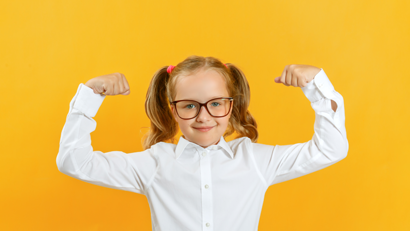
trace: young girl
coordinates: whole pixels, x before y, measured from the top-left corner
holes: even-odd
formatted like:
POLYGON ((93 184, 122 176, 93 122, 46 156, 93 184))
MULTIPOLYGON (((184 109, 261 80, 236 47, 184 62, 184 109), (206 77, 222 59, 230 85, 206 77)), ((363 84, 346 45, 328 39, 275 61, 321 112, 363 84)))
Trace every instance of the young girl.
POLYGON ((310 102, 316 116, 313 138, 308 142, 289 145, 270 145, 256 143, 258 138, 257 123, 248 110, 250 99, 250 89, 244 73, 232 63, 224 64, 214 57, 191 56, 175 66, 165 66, 158 70, 153 77, 146 96, 145 109, 151 121, 151 127, 143 143, 144 151, 131 153, 116 151, 106 152, 94 151, 91 144, 90 133, 96 129, 96 122, 93 118, 107 95, 130 94, 130 89, 124 75, 117 73, 97 77, 88 81, 85 85, 81 83, 70 103, 70 109, 61 136, 59 153, 56 160, 59 171, 70 176, 86 182, 106 187, 123 190, 145 195, 148 200, 151 212, 153 230, 180 231, 246 231, 257 230, 265 193, 269 186, 314 172, 329 166, 345 158, 349 147, 346 135, 343 97, 334 88, 323 69, 308 65, 287 65, 280 76, 274 81, 289 86, 300 87, 310 102), (226 143, 225 138, 235 132, 239 135, 233 140, 226 143), (179 128, 183 134, 175 145, 174 140, 179 128))

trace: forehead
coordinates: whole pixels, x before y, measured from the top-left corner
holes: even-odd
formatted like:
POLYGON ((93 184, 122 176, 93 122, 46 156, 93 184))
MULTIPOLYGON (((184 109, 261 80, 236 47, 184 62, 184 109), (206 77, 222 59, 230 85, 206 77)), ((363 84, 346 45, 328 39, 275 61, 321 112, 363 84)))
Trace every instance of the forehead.
POLYGON ((226 87, 226 83, 224 77, 216 71, 211 69, 204 71, 200 71, 194 74, 186 76, 180 76, 177 81, 175 91, 176 89, 176 95, 175 100, 183 100, 188 99, 195 100, 199 102, 205 102, 213 98, 220 97, 228 97, 229 95, 226 87))

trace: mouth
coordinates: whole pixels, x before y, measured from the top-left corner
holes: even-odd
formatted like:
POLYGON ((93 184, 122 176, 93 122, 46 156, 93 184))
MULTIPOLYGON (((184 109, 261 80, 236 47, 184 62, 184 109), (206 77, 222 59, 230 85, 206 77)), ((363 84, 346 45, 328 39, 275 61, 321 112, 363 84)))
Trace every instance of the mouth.
POLYGON ((197 128, 195 127, 193 128, 202 132, 206 132, 209 131, 214 127, 216 127, 214 126, 212 127, 203 127, 197 128))

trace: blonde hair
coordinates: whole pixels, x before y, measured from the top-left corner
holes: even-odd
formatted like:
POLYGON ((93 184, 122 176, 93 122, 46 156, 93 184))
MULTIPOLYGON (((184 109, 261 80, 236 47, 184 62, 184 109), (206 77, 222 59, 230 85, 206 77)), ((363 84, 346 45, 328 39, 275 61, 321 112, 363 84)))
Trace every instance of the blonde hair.
POLYGON ((243 72, 236 66, 230 63, 226 63, 226 67, 218 58, 192 55, 188 57, 183 61, 177 64, 169 75, 167 71, 168 66, 161 67, 153 76, 146 94, 145 111, 151 122, 150 128, 143 138, 142 146, 144 150, 148 149, 153 145, 159 142, 168 142, 175 143, 175 137, 179 129, 177 121, 173 117, 169 103, 175 100, 176 93, 175 88, 177 81, 180 76, 187 76, 202 70, 212 69, 220 73, 225 80, 229 96, 234 98, 233 102, 232 111, 228 126, 223 136, 225 138, 235 132, 239 134, 234 138, 249 137, 253 142, 257 142, 258 136, 257 125, 256 121, 251 114, 248 109, 250 101, 250 90, 248 82, 243 72))

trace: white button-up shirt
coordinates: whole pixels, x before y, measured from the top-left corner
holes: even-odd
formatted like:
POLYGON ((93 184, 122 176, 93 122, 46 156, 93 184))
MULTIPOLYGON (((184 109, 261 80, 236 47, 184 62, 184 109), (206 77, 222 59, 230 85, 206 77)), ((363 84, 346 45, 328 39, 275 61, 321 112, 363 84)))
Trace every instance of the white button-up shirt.
POLYGON ((306 142, 289 145, 271 145, 256 143, 245 137, 226 142, 222 135, 218 144, 204 148, 181 137, 177 144, 161 142, 157 143, 147 150, 131 153, 119 151, 102 152, 93 150, 90 135, 97 127, 94 118, 106 95, 95 94, 92 89, 81 83, 70 103, 70 108, 61 135, 59 152, 56 160, 59 171, 67 175, 89 183, 105 187, 133 192, 145 195, 149 203, 152 221, 152 231, 257 231, 265 193, 269 186, 314 172, 329 166, 345 158, 349 147, 345 128, 344 99, 334 88, 322 68, 314 79, 301 89, 309 100, 315 113, 314 132, 312 139, 306 142), (337 103, 337 112, 332 110, 331 99, 337 103))

